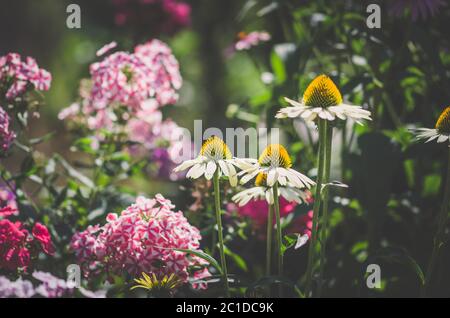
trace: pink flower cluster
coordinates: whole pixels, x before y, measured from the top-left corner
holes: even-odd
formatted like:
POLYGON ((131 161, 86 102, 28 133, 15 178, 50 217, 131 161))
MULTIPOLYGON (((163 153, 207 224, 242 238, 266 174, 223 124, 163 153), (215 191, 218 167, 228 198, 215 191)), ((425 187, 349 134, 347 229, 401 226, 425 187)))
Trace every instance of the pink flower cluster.
POLYGON ((121 26, 132 24, 139 26, 153 35, 163 33, 171 34, 190 24, 191 7, 186 3, 175 0, 113 0, 113 4, 115 8, 115 21, 116 25, 121 26))
MULTIPOLYGON (((177 91, 181 88, 182 82, 178 62, 167 45, 158 40, 153 40, 145 44, 137 46, 132 54, 125 52, 117 52, 107 56, 103 61, 90 65, 91 80, 82 82, 80 93, 82 99, 81 103, 75 103, 60 112, 59 116, 61 120, 67 119, 85 126, 93 131, 99 141, 101 141, 100 129, 107 129, 109 133, 124 134, 133 142, 140 143, 143 147, 148 158, 153 159, 153 150, 165 150, 168 154, 167 158, 168 162, 155 162, 159 166, 164 166, 165 176, 173 179, 177 177, 171 173, 170 167, 174 167, 174 161, 180 158, 180 151, 186 146, 182 136, 183 130, 171 120, 164 120, 160 108, 166 105, 176 103, 178 99, 177 91)), ((102 48, 100 53, 104 53, 115 46, 114 42, 102 48)))
POLYGON ((116 103, 120 105, 125 105, 133 109, 140 109, 141 104, 148 99, 152 99, 156 100, 159 106, 175 103, 178 99, 177 90, 181 87, 182 83, 178 62, 173 55, 169 47, 159 40, 153 40, 145 44, 137 46, 133 54, 125 52, 117 52, 107 57, 102 61, 91 65, 90 70, 92 81, 92 88, 89 106, 95 109, 102 109, 109 105, 116 103))
POLYGON ((14 270, 21 269, 26 270, 30 263, 31 257, 36 256, 41 250, 49 255, 53 255, 54 251, 54 247, 48 230, 44 225, 37 223, 33 227, 31 235, 28 230, 24 228, 22 223, 17 221, 13 222, 5 218, 15 213, 13 208, 7 206, 1 209, 4 213, 6 209, 8 213, 0 214, 1 219, 0 220, 0 269, 14 270))
MULTIPOLYGON (((142 45, 138 45, 133 53, 118 51, 106 57, 101 61, 90 66, 91 81, 83 81, 80 89, 81 103, 76 103, 61 111, 59 115, 60 119, 83 117, 88 117, 87 122, 90 129, 104 128, 109 129, 120 122, 145 115, 157 108, 176 103, 178 99, 177 91, 181 88, 182 80, 178 62, 167 45, 159 40, 154 39, 142 45)), ((99 53, 105 53, 112 47, 110 43, 101 49, 99 53)))
MULTIPOLYGON (((143 272, 148 273, 154 273, 159 277, 174 273, 185 283, 189 278, 188 267, 195 265, 205 265, 205 261, 196 257, 189 257, 184 253, 173 250, 176 249, 184 249, 199 250, 201 236, 198 229, 190 225, 181 211, 173 212, 174 205, 160 194, 152 199, 141 197, 137 198, 136 203, 122 211, 120 215, 110 214, 106 217, 107 223, 103 226, 90 226, 85 231, 75 234, 72 239, 71 246, 83 268, 86 275, 94 275, 106 272, 109 277, 113 275, 121 275, 125 272, 133 277, 138 276, 143 272)), ((204 277, 206 272, 202 270, 195 273, 193 278, 204 277)))
POLYGON ((14 132, 10 129, 10 118, 6 111, 5 111, 1 105, 0 106, 0 149, 2 152, 6 152, 10 147, 12 143, 16 136, 14 132))
POLYGON ((13 99, 22 94, 26 91, 27 87, 31 85, 35 90, 42 91, 49 90, 52 78, 50 73, 44 69, 40 69, 34 58, 27 57, 25 61, 22 61, 21 56, 16 53, 10 53, 5 56, 0 56, 0 83, 6 86, 7 89, 6 94, 6 99, 13 99))

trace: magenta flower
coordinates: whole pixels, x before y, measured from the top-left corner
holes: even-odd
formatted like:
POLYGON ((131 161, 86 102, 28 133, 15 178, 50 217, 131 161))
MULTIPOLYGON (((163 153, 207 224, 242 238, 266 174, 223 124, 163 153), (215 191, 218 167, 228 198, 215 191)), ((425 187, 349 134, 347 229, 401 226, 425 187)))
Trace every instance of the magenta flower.
MULTIPOLYGON (((263 228, 266 223, 267 225, 268 209, 269 207, 267 202, 264 198, 263 200, 253 200, 241 207, 238 207, 238 211, 239 215, 243 216, 248 217, 254 221, 255 225, 259 228, 259 227, 263 228)), ((294 212, 297 203, 293 202, 289 202, 281 196, 280 198, 280 216, 284 217, 294 212)))
POLYGON ((420 18, 427 21, 428 17, 432 17, 437 14, 440 8, 446 5, 445 1, 441 0, 394 0, 389 2, 389 6, 390 14, 397 17, 403 16, 406 12, 410 12, 412 20, 416 21, 420 18))
POLYGON ((190 25, 191 21, 191 8, 189 4, 176 0, 112 0, 115 11, 115 23, 119 26, 136 26, 136 29, 144 30, 151 35, 168 34, 172 34, 190 25))

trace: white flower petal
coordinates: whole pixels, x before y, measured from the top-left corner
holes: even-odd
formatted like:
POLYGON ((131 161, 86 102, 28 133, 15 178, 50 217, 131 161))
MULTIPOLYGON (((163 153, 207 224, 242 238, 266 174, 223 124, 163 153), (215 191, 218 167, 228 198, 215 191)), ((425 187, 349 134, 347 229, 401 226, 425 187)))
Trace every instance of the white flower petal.
POLYGON ((207 180, 211 180, 214 175, 215 171, 216 171, 217 167, 216 163, 213 161, 209 161, 207 164, 205 175, 205 177, 207 180))
POLYGON ((198 178, 205 173, 206 165, 203 163, 199 163, 195 165, 188 171, 188 172, 186 176, 188 178, 196 179, 198 178))
POLYGON ((309 236, 306 234, 302 235, 299 235, 295 246, 294 249, 298 249, 306 244, 309 239, 309 236))

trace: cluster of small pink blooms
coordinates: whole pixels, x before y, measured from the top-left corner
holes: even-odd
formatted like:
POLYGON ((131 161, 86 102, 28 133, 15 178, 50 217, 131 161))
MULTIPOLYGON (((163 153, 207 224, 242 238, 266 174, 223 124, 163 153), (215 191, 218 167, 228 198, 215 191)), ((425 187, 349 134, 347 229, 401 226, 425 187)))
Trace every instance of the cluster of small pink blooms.
POLYGON ((5 56, 0 56, 0 85, 6 85, 6 99, 13 99, 22 94, 27 90, 27 87, 31 86, 38 91, 47 91, 50 87, 52 77, 50 73, 44 69, 40 69, 34 58, 28 57, 23 62, 20 55, 16 53, 10 53, 5 56))
MULTIPOLYGON (((91 79, 81 81, 80 92, 81 101, 73 104, 61 111, 57 117, 61 120, 68 120, 73 124, 85 127, 92 131, 97 145, 102 141, 102 130, 121 136, 140 145, 128 148, 136 156, 140 154, 154 163, 157 177, 176 180, 179 176, 171 171, 179 163, 180 153, 192 146, 182 137, 184 130, 171 120, 164 120, 160 108, 166 105, 176 103, 178 99, 178 91, 182 85, 182 79, 179 69, 179 65, 170 48, 164 43, 155 39, 135 48, 134 53, 120 52, 113 53, 100 62, 90 65, 91 79)), ((99 55, 103 54, 115 47, 118 43, 112 42, 99 50, 99 55)))
POLYGON ((146 120, 151 116, 162 116, 155 113, 160 107, 177 102, 178 98, 177 90, 181 88, 182 82, 178 62, 167 45, 158 40, 153 40, 145 44, 137 46, 134 53, 117 52, 108 56, 100 62, 92 64, 90 68, 91 79, 82 81, 80 87, 81 102, 73 104, 59 113, 60 120, 69 119, 82 123, 84 120, 89 129, 96 130, 103 128, 110 130, 113 126, 117 126, 134 118, 146 120))
MULTIPOLYGON (((36 288, 31 281, 20 278, 15 281, 12 281, 5 277, 0 276, 0 298, 30 298, 34 297, 55 298, 68 297, 72 295, 75 289, 64 280, 60 279, 47 272, 35 271, 32 276, 38 283, 36 288)), ((92 292, 80 287, 78 290, 84 296, 88 298, 103 298, 107 295, 105 291, 92 292)))
POLYGON ((71 243, 71 248, 75 253, 78 260, 86 276, 107 273, 108 277, 127 273, 132 277, 138 276, 143 272, 161 277, 165 275, 174 274, 185 283, 190 278, 188 270, 190 266, 204 265, 203 261, 196 257, 190 257, 173 249, 182 249, 199 250, 201 236, 198 229, 189 224, 181 211, 175 212, 172 203, 161 195, 157 195, 152 199, 141 197, 137 198, 136 202, 119 214, 109 214, 106 219, 107 223, 103 226, 91 226, 85 231, 75 234, 71 243))
POLYGON ((189 25, 190 23, 191 7, 186 3, 176 0, 112 0, 115 10, 115 21, 116 25, 121 26, 133 24, 142 27, 138 29, 145 30, 152 35, 163 33, 171 34, 189 25))
POLYGON ((155 98, 158 102, 160 106, 177 103, 178 95, 177 91, 182 87, 182 78, 179 69, 179 64, 169 47, 161 41, 154 39, 142 45, 138 45, 135 49, 135 55, 139 57, 150 71, 148 75, 152 86, 153 94, 150 94, 150 97, 155 98))
POLYGON ((126 106, 130 108, 129 112, 134 113, 140 109, 143 102, 149 99, 155 99, 159 107, 169 104, 177 103, 178 97, 177 90, 181 87, 182 79, 179 70, 179 65, 170 48, 164 43, 155 39, 145 44, 136 46, 134 53, 120 52, 113 53, 101 61, 91 65, 90 70, 92 81, 91 93, 89 99, 88 107, 98 111, 106 108, 110 108, 116 106, 126 106))
POLYGON ((0 151, 2 152, 6 152, 10 147, 16 136, 14 132, 11 130, 10 125, 10 118, 7 112, 5 111, 1 105, 0 106, 0 151))
POLYGON ((266 42, 270 40, 271 38, 270 34, 264 31, 254 31, 249 33, 241 32, 238 35, 238 40, 235 44, 234 46, 237 51, 248 50, 253 47, 258 45, 262 42, 266 42))
POLYGON ((25 228, 22 223, 18 221, 14 222, 8 219, 12 215, 17 214, 17 209, 7 206, 0 209, 0 269, 15 271, 19 269, 26 271, 30 263, 32 257, 37 256, 40 250, 49 255, 54 255, 54 248, 49 231, 44 225, 37 223, 34 226, 31 233, 25 228))

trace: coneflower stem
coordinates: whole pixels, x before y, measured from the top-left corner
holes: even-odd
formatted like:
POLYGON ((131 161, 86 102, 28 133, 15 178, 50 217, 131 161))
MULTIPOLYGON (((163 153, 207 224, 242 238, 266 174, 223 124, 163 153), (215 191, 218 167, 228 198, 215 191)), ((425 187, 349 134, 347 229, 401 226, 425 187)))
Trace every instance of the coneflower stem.
POLYGON ((218 235, 220 255, 222 271, 222 278, 224 285, 225 289, 226 297, 230 297, 228 279, 227 269, 225 255, 224 251, 223 234, 221 215, 221 202, 220 195, 219 178, 218 169, 214 174, 213 180, 214 186, 215 205, 216 215, 216 219, 218 230, 218 235))
MULTIPOLYGON (((322 212, 322 225, 320 235, 320 246, 321 244, 320 252, 319 275, 319 281, 317 293, 317 297, 321 296, 323 281, 322 282, 325 263, 326 244, 327 242, 328 233, 329 213, 328 214, 329 201, 328 196, 330 187, 326 186, 323 191, 322 196, 323 205, 322 212)), ((326 133, 326 142, 325 153, 324 174, 322 182, 324 184, 329 183, 330 175, 331 161, 332 143, 333 127, 327 122, 326 133)))
POLYGON ((314 273, 314 264, 316 248, 318 223, 319 214, 321 203, 321 193, 323 174, 325 155, 326 121, 319 118, 318 124, 319 128, 319 139, 318 162, 318 167, 316 187, 315 198, 313 209, 313 223, 310 244, 309 243, 308 260, 306 272, 305 291, 306 297, 310 297, 312 289, 312 280, 314 273))
MULTIPOLYGON (((277 249, 278 271, 278 275, 280 279, 283 275, 283 266, 282 243, 282 233, 280 213, 278 193, 278 182, 275 182, 275 183, 273 187, 274 207, 276 223, 277 239, 277 249)), ((282 297, 282 285, 280 282, 279 292, 279 296, 282 297)))
POLYGON ((271 274, 271 269, 272 249, 272 244, 273 238, 272 240, 273 232, 273 205, 269 205, 268 211, 267 226, 267 235, 266 240, 267 238, 266 247, 266 276, 270 276, 271 274))
POLYGON ((444 244, 445 238, 445 230, 448 220, 448 216, 450 200, 450 147, 448 153, 448 163, 447 172, 446 183, 444 191, 444 197, 442 207, 437 219, 438 223, 438 227, 433 243, 433 249, 432 253, 431 258, 428 265, 424 283, 421 290, 421 297, 426 297, 431 283, 432 275, 439 257, 441 249, 444 244))

